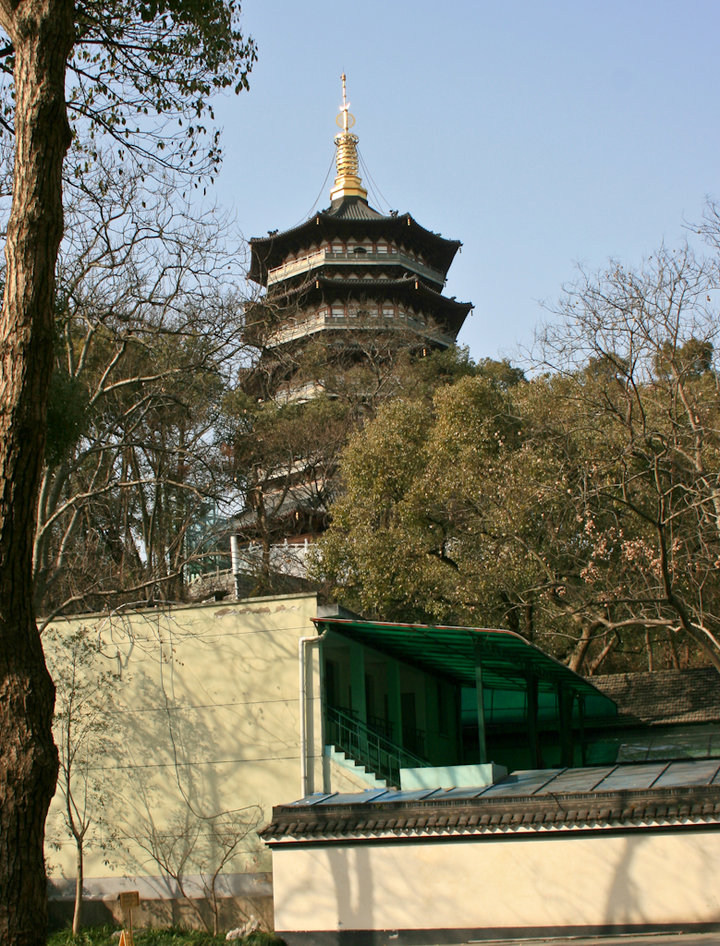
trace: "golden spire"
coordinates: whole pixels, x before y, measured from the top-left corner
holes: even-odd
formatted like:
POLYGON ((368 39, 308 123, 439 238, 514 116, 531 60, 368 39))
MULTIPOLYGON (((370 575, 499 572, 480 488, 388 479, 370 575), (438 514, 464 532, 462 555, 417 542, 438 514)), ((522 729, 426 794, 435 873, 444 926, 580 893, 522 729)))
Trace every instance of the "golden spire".
POLYGON ((361 180, 358 174, 358 158, 357 149, 358 137, 348 130, 355 124, 355 118, 349 111, 350 104, 347 100, 346 93, 346 74, 341 74, 342 84, 343 102, 340 108, 340 113, 336 119, 337 124, 344 130, 334 138, 337 149, 336 158, 337 174, 330 194, 331 202, 351 195, 367 200, 367 191, 363 188, 361 180))

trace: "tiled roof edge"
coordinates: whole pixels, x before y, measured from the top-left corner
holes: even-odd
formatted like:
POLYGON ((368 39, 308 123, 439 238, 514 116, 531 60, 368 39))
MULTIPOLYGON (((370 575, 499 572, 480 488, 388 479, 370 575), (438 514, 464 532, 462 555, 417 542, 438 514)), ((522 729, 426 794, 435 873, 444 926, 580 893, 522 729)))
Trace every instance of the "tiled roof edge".
POLYGON ((636 826, 644 825, 720 824, 720 785, 652 789, 460 800, 429 798, 427 803, 379 802, 368 804, 330 805, 304 809, 280 806, 273 809, 273 820, 260 834, 267 842, 279 838, 311 838, 390 835, 424 832, 435 834, 479 834, 521 829, 532 832, 566 829, 570 826, 586 828, 636 826))

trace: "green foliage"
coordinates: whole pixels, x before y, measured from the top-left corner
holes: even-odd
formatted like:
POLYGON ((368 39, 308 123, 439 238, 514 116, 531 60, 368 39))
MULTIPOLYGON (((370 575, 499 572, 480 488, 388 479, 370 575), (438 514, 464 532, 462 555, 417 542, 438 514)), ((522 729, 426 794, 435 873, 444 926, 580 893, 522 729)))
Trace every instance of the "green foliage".
POLYGON ((102 926, 82 930, 77 934, 73 934, 71 928, 53 932, 48 936, 48 946, 110 946, 117 942, 117 936, 113 937, 115 930, 112 926, 102 926))
MULTIPOLYGON (((290 535, 321 531, 326 525, 329 505, 339 491, 338 456, 354 432, 366 426, 378 410, 396 419, 402 429, 396 435, 388 433, 386 444, 376 446, 384 455, 372 456, 366 468, 363 457, 355 455, 347 462, 353 467, 358 493, 375 498, 378 511, 386 510, 393 494, 403 487, 392 482, 396 473, 401 479, 410 471, 392 463, 409 426, 425 424, 415 416, 430 411, 434 392, 460 379, 473 377, 479 372, 466 350, 452 348, 418 357, 416 336, 404 338, 393 332, 382 333, 373 324, 366 335, 358 331, 349 349, 316 341, 309 343, 286 364, 280 359, 266 365, 261 357, 257 370, 243 379, 243 386, 229 393, 224 400, 226 438, 232 445, 236 484, 244 494, 246 514, 237 521, 237 533, 256 549, 263 549, 254 594, 271 590, 271 544, 290 535), (310 400, 282 402, 283 386, 277 391, 278 378, 288 371, 289 396, 308 396, 310 400)), ((372 566, 381 569, 383 562, 375 559, 372 566)), ((270 311, 261 313, 269 319, 277 314, 270 311)))
MULTIPOLYGON (((153 928, 151 929, 134 929, 133 936, 135 946, 218 946, 226 943, 224 934, 215 936, 203 931, 194 931, 177 928, 153 928)), ((116 946, 118 939, 118 931, 109 926, 84 929, 74 936, 71 930, 62 930, 50 934, 47 941, 48 946, 116 946)), ((267 946, 274 946, 277 939, 270 934, 260 934, 267 937, 267 946)), ((255 946, 266 946, 259 943, 255 946)), ((241 942, 248 942, 247 938, 241 942)))
POLYGON ((392 404, 352 440, 340 461, 346 492, 332 508, 333 522, 321 543, 314 574, 347 606, 381 618, 508 627, 533 639, 574 668, 591 672, 602 666, 650 666, 720 660, 720 508, 717 472, 720 468, 720 385, 714 359, 717 318, 710 304, 714 273, 685 254, 662 253, 639 272, 616 268, 582 284, 565 300, 564 317, 544 334, 546 372, 528 381, 507 363, 485 362, 436 390, 432 401, 415 399, 392 404))
MULTIPOLYGON (((225 934, 213 935, 204 931, 185 930, 177 928, 134 929, 133 938, 136 946, 218 946, 226 943, 225 934)), ((47 941, 48 946, 114 946, 117 942, 117 930, 110 926, 87 928, 74 936, 71 930, 64 930, 51 933, 47 941)), ((236 942, 241 946, 286 946, 285 941, 273 933, 256 931, 236 942)))
POLYGON ((83 380, 70 376, 63 367, 57 366, 51 378, 47 418, 47 435, 45 455, 45 462, 51 467, 56 467, 71 454, 78 441, 85 431, 89 422, 89 394, 83 380))
MULTIPOLYGON (((256 46, 240 29, 240 3, 235 0, 145 0, 135 3, 82 1, 76 4, 76 40, 68 65, 67 113, 75 133, 74 175, 79 181, 100 152, 103 141, 112 143, 116 156, 122 159, 130 156, 144 166, 155 165, 194 174, 196 187, 201 175, 212 172, 220 160, 219 135, 207 122, 213 119, 211 98, 218 90, 231 89, 237 93, 248 87, 248 77, 256 57, 256 46)), ((15 110, 11 87, 14 56, 6 54, 0 65, 6 81, 2 105, 3 127, 11 129, 15 110)))
POLYGON ((323 540, 316 572, 350 606, 390 619, 428 620, 450 623, 478 620, 482 605, 475 593, 464 599, 465 549, 481 540, 475 532, 478 478, 485 463, 483 487, 495 481, 490 466, 518 435, 504 388, 483 376, 467 375, 454 384, 438 389, 433 403, 399 400, 385 406, 374 421, 352 439, 342 458, 341 473, 347 490, 333 507, 333 524, 323 540))

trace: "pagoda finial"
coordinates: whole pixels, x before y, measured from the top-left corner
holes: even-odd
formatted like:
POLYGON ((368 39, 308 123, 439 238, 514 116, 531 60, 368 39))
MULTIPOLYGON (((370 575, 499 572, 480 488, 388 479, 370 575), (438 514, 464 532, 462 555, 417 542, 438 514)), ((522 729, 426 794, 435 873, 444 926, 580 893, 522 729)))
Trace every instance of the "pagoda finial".
POLYGON ((357 149, 358 137, 348 130, 355 124, 355 117, 349 112, 350 104, 347 100, 346 87, 346 74, 341 75, 343 100, 336 122, 344 130, 334 138, 337 150, 336 157, 337 174, 330 194, 331 202, 351 195, 367 200, 367 192, 363 187, 358 172, 358 158, 357 149))

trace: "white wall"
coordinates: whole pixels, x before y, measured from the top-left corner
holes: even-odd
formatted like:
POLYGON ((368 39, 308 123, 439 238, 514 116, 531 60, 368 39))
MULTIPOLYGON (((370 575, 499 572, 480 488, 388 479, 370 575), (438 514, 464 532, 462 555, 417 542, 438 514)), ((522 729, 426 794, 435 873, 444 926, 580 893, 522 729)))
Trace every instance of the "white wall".
MULTIPOLYGON (((153 830, 177 860, 186 836, 199 835, 184 871, 199 882, 217 859, 217 836, 211 832, 216 814, 225 813, 238 824, 246 818, 261 827, 270 819, 272 805, 301 797, 298 643, 301 637, 315 636, 316 596, 304 594, 174 609, 86 617, 54 623, 61 636, 84 626, 101 643, 106 669, 119 670, 120 678, 108 688, 102 721, 106 738, 91 763, 91 777, 104 791, 103 805, 89 811, 93 819, 88 837, 85 873, 87 890, 103 898, 115 897, 120 889, 140 888, 142 896, 172 896, 172 888, 160 880, 162 872, 147 852, 148 837, 153 830)), ((47 828, 47 856, 52 880, 66 892, 75 873, 74 844, 63 824, 61 795, 59 791, 51 808, 47 828)), ((224 886, 229 894, 254 889, 246 875, 270 871, 269 852, 252 831, 225 867, 224 886)), ((307 681, 311 697, 308 708, 310 790, 322 788, 318 648, 312 647, 307 681)))
POLYGON ((636 830, 617 837, 601 831, 586 837, 570 832, 496 839, 391 843, 363 843, 351 846, 274 847, 273 852, 275 919, 277 931, 501 929, 720 922, 720 838, 716 830, 692 831, 679 829, 667 834, 636 830))

